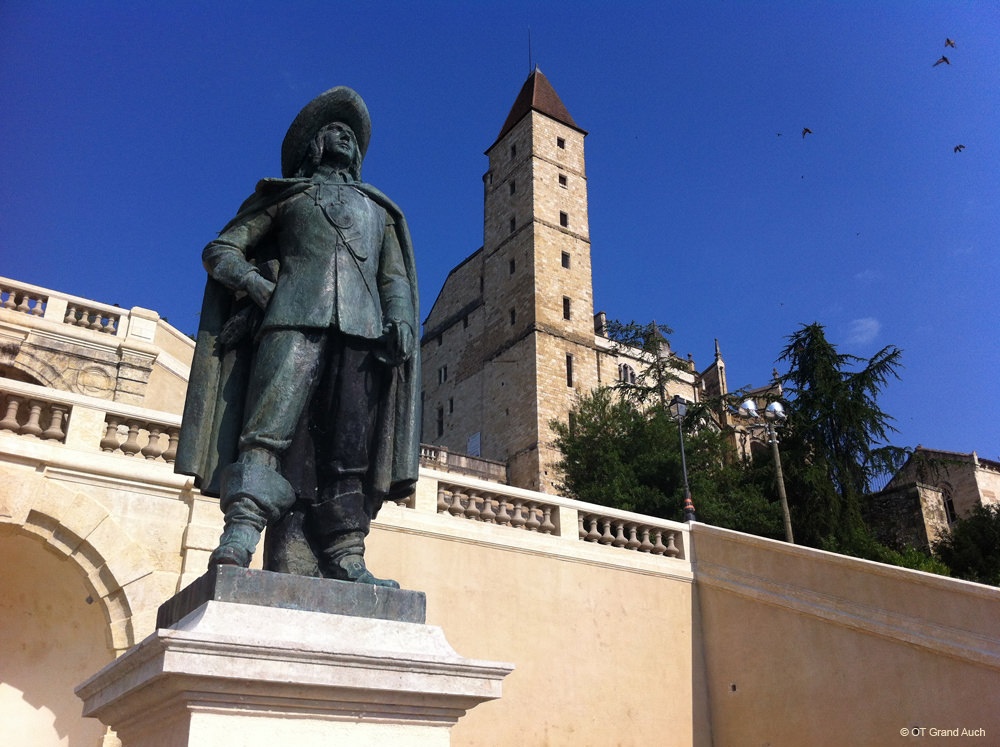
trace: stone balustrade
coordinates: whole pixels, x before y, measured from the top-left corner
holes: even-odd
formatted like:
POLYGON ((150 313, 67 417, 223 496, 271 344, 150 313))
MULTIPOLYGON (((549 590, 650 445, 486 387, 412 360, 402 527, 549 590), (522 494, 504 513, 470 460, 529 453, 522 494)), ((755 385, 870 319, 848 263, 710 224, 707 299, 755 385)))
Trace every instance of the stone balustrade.
POLYGON ((129 456, 170 464, 175 460, 180 427, 180 417, 173 415, 8 379, 0 378, 0 430, 31 438, 64 444, 78 449, 129 456))
POLYGON ((420 464, 426 467, 478 477, 485 480, 506 483, 506 464, 495 461, 453 452, 445 447, 434 445, 420 444, 420 464))
POLYGON ((558 534, 558 506, 550 503, 505 495, 501 492, 487 491, 477 488, 438 481, 438 493, 437 512, 476 521, 546 534, 558 534))
POLYGON ((22 394, 0 392, 0 411, 4 415, 0 422, 0 430, 62 443, 66 437, 66 427, 70 406, 62 403, 51 402, 38 397, 32 397, 22 394))
POLYGON ((123 310, 118 307, 98 303, 66 294, 58 293, 7 278, 0 277, 0 308, 84 329, 88 329, 113 336, 120 336, 125 332, 121 323, 123 310))
POLYGON ((162 460, 170 465, 175 461, 180 430, 179 426, 173 426, 144 419, 130 418, 109 413, 105 419, 106 431, 100 443, 101 451, 142 457, 149 460, 162 460))
MULTIPOLYGON (((585 503, 556 495, 542 494, 455 474, 426 469, 421 472, 422 491, 429 490, 428 482, 432 481, 437 503, 433 507, 437 514, 468 521, 499 526, 594 545, 601 545, 647 555, 686 560, 689 556, 688 549, 689 527, 684 524, 585 503)), ((421 510, 411 502, 400 505, 421 510)), ((432 510, 429 502, 422 510, 432 510)))

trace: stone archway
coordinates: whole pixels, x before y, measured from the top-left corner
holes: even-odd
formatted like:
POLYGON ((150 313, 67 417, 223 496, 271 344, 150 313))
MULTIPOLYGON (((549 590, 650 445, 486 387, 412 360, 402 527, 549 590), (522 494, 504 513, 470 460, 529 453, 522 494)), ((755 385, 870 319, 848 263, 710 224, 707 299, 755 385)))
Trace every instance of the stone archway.
POLYGON ((75 686, 112 660, 116 654, 111 646, 105 612, 98 603, 82 569, 67 556, 53 552, 40 537, 34 536, 13 525, 0 523, 0 566, 6 570, 0 577, 0 660, 3 666, 0 681, 0 712, 4 725, 4 744, 14 747, 94 747, 101 744, 106 730, 99 721, 82 718, 82 704, 74 693, 75 686))
POLYGON ((106 728, 96 720, 82 718, 82 704, 73 689, 134 643, 133 604, 127 586, 155 571, 150 554, 131 540, 105 506, 88 495, 68 489, 36 472, 0 467, 0 565, 6 571, 0 575, 0 723, 17 725, 13 731, 5 728, 4 747, 95 747, 105 743, 106 728))

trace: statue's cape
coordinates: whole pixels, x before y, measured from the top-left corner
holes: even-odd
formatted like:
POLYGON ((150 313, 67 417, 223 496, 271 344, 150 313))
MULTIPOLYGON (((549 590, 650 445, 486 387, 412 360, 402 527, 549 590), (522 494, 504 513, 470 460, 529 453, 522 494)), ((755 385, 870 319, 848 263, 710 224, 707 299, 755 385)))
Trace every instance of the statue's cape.
MULTIPOLYGON (((244 418, 244 406, 254 349, 253 334, 228 348, 219 343, 219 335, 226 322, 252 305, 248 298, 239 299, 228 289, 210 277, 205 288, 174 471, 194 476, 196 486, 205 494, 218 496, 221 469, 236 460, 244 418)), ((416 347, 409 361, 392 369, 379 414, 373 455, 365 489, 371 499, 402 497, 411 493, 417 480, 419 463, 420 393, 419 302, 412 242, 402 210, 374 186, 359 182, 352 184, 387 211, 393 220, 408 277, 414 318, 409 319, 416 347)), ((311 181, 296 179, 263 179, 223 231, 310 187, 311 181)), ((248 258, 269 279, 274 280, 281 269, 274 245, 262 242, 248 258)))

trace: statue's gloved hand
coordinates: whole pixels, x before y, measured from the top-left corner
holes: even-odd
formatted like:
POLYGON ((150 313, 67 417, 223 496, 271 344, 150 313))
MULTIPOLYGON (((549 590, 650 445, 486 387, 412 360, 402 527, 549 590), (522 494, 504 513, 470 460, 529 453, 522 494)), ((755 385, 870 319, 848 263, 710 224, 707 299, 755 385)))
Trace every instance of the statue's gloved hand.
POLYGON ((397 366, 407 361, 412 357, 415 343, 414 334, 409 324, 395 320, 390 320, 383 326, 383 333, 379 340, 382 348, 376 353, 376 357, 383 362, 391 366, 397 366))
POLYGON ((245 289, 247 293, 256 305, 261 308, 266 308, 276 284, 268 280, 256 272, 252 272, 247 279, 245 289))

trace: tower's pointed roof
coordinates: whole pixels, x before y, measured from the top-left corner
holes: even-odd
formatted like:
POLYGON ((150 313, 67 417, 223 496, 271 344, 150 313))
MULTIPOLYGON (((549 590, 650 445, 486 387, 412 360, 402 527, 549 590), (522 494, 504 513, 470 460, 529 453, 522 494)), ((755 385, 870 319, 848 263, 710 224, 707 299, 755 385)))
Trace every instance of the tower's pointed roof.
POLYGON ((523 85, 494 144, 500 140, 524 117, 533 109, 570 127, 586 135, 586 131, 577 125, 556 92, 539 68, 535 67, 523 85))

